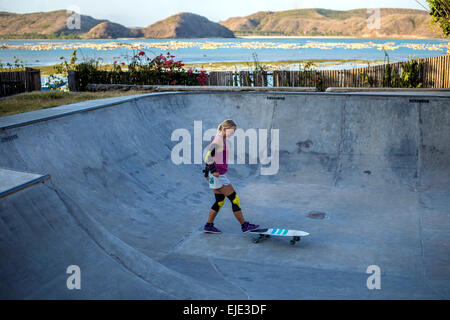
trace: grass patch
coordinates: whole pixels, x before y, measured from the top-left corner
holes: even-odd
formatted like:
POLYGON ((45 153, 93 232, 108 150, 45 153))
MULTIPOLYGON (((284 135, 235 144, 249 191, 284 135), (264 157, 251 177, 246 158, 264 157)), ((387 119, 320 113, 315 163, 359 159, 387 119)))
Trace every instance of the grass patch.
MULTIPOLYGON (((52 91, 48 92, 36 92, 24 93, 9 97, 0 100, 0 117, 15 114, 54 107, 69 104, 90 100, 132 95, 142 93, 142 91, 124 91, 96 92, 87 92, 79 93, 69 92, 52 91)), ((149 91, 145 91, 147 94, 149 91)))

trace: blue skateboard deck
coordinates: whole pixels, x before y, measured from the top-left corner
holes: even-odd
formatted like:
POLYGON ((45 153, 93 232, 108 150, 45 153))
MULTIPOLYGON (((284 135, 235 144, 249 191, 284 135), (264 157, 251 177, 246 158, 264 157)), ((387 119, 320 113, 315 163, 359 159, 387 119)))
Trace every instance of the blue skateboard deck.
POLYGON ((257 243, 261 241, 263 239, 268 238, 271 236, 276 236, 293 237, 289 244, 293 245, 297 242, 300 241, 301 237, 307 236, 310 234, 308 233, 303 231, 286 229, 276 228, 262 228, 264 229, 259 229, 251 231, 250 233, 256 234, 259 236, 256 238, 254 238, 254 242, 257 243))

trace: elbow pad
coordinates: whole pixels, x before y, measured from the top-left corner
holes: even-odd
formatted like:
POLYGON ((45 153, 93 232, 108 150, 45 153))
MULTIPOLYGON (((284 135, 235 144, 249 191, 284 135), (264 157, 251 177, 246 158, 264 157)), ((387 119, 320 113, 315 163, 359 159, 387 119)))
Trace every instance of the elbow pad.
POLYGON ((207 176, 208 178, 209 172, 213 173, 217 172, 217 170, 214 164, 214 163, 210 165, 206 164, 206 166, 204 170, 203 171, 203 172, 206 178, 207 176))

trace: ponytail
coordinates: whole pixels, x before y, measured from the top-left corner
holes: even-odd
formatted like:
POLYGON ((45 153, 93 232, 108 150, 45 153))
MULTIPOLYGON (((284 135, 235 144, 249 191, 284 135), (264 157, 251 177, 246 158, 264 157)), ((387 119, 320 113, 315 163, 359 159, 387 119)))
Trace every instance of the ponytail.
POLYGON ((216 132, 221 133, 223 129, 229 129, 233 127, 237 127, 236 123, 232 120, 230 119, 226 119, 228 120, 225 120, 221 123, 219 125, 216 132))

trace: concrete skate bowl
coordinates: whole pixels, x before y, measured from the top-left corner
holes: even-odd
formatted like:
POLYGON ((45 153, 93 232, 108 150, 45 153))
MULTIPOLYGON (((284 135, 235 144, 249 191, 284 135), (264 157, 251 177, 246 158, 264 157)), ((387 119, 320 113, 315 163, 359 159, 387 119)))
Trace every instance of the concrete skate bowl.
POLYGON ((50 175, 51 179, 0 199, 0 299, 10 299, 369 299, 448 299, 450 295, 450 138, 450 94, 342 93, 231 92, 183 92, 161 93, 89 102, 0 118, 0 167, 50 175), (224 232, 218 236, 201 232, 214 198, 202 174, 200 164, 173 164, 171 150, 180 142, 171 140, 172 132, 181 128, 191 133, 194 145, 194 121, 202 121, 203 134, 227 118, 233 118, 240 129, 279 129, 279 169, 274 175, 261 175, 261 168, 269 166, 259 163, 231 164, 228 175, 239 196, 245 219, 263 226, 304 230, 311 234, 292 247, 286 238, 272 238, 257 244, 241 232, 227 199, 214 224, 224 232), (68 290, 66 269, 75 264, 81 269, 81 290, 68 290), (367 289, 368 266, 379 266, 381 289, 367 289))

